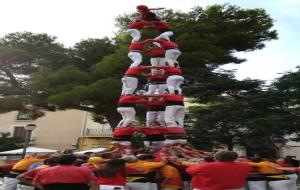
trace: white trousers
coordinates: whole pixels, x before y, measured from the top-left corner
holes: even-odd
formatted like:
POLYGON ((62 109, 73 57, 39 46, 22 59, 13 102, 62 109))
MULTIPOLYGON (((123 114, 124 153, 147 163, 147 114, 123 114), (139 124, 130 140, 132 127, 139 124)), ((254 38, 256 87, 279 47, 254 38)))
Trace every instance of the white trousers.
POLYGON ((15 178, 4 177, 3 184, 1 188, 1 190, 16 190, 17 186, 19 181, 15 178))
POLYGON ((148 94, 152 95, 156 93, 157 92, 159 94, 164 94, 167 88, 167 84, 149 84, 148 90, 148 94))
POLYGON ((156 58, 151 58, 150 61, 151 65, 154 66, 165 66, 166 61, 164 57, 154 57, 156 58))
POLYGON ((17 190, 33 190, 36 188, 33 186, 29 186, 18 184, 17 186, 17 190))
POLYGON ((149 127, 150 127, 153 122, 157 121, 160 125, 164 125, 165 123, 165 111, 147 111, 146 116, 146 126, 149 127))
POLYGON ((127 184, 125 189, 128 190, 155 190, 158 188, 154 189, 156 188, 153 189, 153 187, 152 183, 144 183, 134 182, 131 182, 127 183, 127 184))
POLYGON ((267 188, 267 181, 249 181, 247 182, 248 184, 248 189, 251 190, 266 190, 267 188))
POLYGON ((172 105, 170 106, 166 106, 165 113, 165 121, 167 126, 170 127, 182 127, 184 126, 185 108, 184 106, 180 105, 172 105))
POLYGON ((192 190, 192 189, 190 181, 184 181, 183 184, 184 185, 183 190, 192 190))
POLYGON ((180 86, 184 81, 184 77, 183 77, 179 75, 171 75, 173 76, 169 76, 166 81, 167 87, 170 94, 175 94, 175 90, 176 92, 177 90, 180 95, 182 92, 182 88, 181 90, 180 86))
POLYGON ((100 190, 123 190, 126 188, 123 186, 109 185, 100 185, 99 188, 100 186, 100 190))
POLYGON ((133 68, 139 66, 142 62, 142 58, 143 58, 141 53, 132 51, 131 50, 128 54, 128 56, 133 62, 130 66, 130 68, 133 68))
POLYGON ((125 76, 121 79, 122 83, 122 90, 121 95, 130 95, 134 93, 134 92, 137 88, 138 83, 138 79, 134 77, 127 77, 125 76))
POLYGON ((169 37, 173 35, 173 32, 171 31, 167 31, 162 33, 157 37, 155 38, 156 40, 159 39, 163 38, 164 39, 170 41, 169 37))
POLYGON ((298 178, 297 174, 287 174, 288 178, 289 176, 288 185, 288 190, 297 190, 297 184, 296 186, 297 178, 298 178))
POLYGON ((181 55, 181 52, 177 49, 168 49, 170 50, 166 50, 165 55, 166 61, 170 67, 174 67, 176 62, 177 62, 177 58, 181 55))
POLYGON ((119 123, 117 127, 117 128, 122 127, 127 127, 135 118, 136 111, 135 110, 133 107, 118 107, 117 110, 121 115, 122 116, 122 120, 119 123))
POLYGON ((135 29, 128 29, 127 31, 129 34, 133 39, 132 38, 132 43, 139 41, 141 37, 141 34, 139 30, 135 29))
POLYGON ((271 181, 269 182, 269 186, 271 190, 288 190, 288 180, 279 180, 277 181, 271 181))

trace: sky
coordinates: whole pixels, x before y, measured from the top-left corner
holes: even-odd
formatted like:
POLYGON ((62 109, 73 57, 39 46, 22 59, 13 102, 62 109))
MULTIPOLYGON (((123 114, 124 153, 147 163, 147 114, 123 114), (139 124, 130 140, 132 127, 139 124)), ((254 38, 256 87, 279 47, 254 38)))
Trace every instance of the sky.
POLYGON ((237 79, 243 79, 248 78, 265 80, 269 82, 278 77, 285 72, 295 70, 295 66, 300 65, 298 61, 300 38, 300 0, 195 0, 92 0, 0 0, 0 37, 12 32, 28 31, 36 33, 46 33, 57 37, 58 41, 69 47, 83 39, 92 38, 102 38, 106 36, 111 37, 117 30, 115 26, 115 18, 119 15, 135 11, 135 7, 140 4, 148 5, 150 7, 163 7, 184 12, 190 11, 192 7, 199 6, 205 7, 210 5, 228 3, 236 5, 245 8, 264 8, 271 17, 275 20, 273 29, 277 29, 280 39, 267 42, 264 49, 251 52, 242 52, 238 53, 239 57, 248 59, 247 61, 239 65, 227 65, 223 68, 230 69, 236 69, 236 75, 237 79))

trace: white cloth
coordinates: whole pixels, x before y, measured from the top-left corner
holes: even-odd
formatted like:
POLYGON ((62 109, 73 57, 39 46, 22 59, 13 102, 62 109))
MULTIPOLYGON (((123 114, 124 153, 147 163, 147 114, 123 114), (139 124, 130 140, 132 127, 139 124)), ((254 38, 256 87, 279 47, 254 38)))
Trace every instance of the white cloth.
POLYGON ((248 184, 248 189, 251 190, 266 190, 267 186, 267 181, 249 181, 247 182, 248 184))
POLYGON ((128 54, 128 56, 133 62, 130 66, 130 68, 133 68, 139 66, 142 62, 142 58, 143 58, 141 53, 132 51, 131 50, 128 54))
POLYGON ((288 185, 288 190, 297 190, 297 184, 296 186, 297 178, 298 178, 297 174, 287 174, 288 178, 289 176, 288 185))
POLYGON ((16 190, 17 186, 19 182, 16 178, 4 177, 3 184, 1 188, 1 190, 16 190))
POLYGON ((165 123, 164 116, 165 118, 165 112, 163 111, 147 111, 146 116, 146 126, 149 127, 150 127, 153 122, 157 121, 160 125, 164 125, 165 123))
POLYGON ((123 85, 122 86, 122 90, 121 95, 130 95, 134 93, 134 92, 137 88, 138 83, 138 79, 134 77, 128 77, 124 76, 121 80, 123 85))
POLYGON ((122 127, 126 127, 135 119, 135 115, 136 113, 135 108, 131 107, 118 107, 117 110, 121 115, 122 116, 122 120, 119 123, 117 127, 117 128, 122 127))
POLYGON ((278 180, 276 181, 271 181, 269 182, 269 186, 271 190, 288 190, 288 180, 278 180))
POLYGON ((171 31, 167 31, 162 33, 157 37, 156 36, 155 40, 163 38, 164 39, 170 41, 169 37, 173 35, 173 32, 171 31))
POLYGON ((131 182, 127 183, 127 184, 125 189, 130 190, 153 190, 152 187, 153 189, 153 185, 150 183, 144 183, 134 182, 131 182))
POLYGON ((109 185, 100 185, 99 188, 100 186, 100 190, 123 190, 126 188, 123 186, 109 185))
POLYGON ((129 34, 133 39, 132 38, 132 43, 139 41, 141 37, 141 34, 139 30, 135 29, 128 29, 127 31, 129 34))
POLYGON ((18 184, 17 186, 17 190, 33 190, 36 188, 33 186, 29 186, 18 184))
POLYGON ((172 127, 182 127, 184 126, 185 108, 184 106, 180 105, 172 105, 170 106, 166 106, 165 113, 165 121, 167 126, 172 127))
POLYGON ((180 85, 184 82, 184 77, 183 77, 180 75, 171 75, 173 76, 169 76, 166 81, 167 87, 168 90, 170 94, 175 94, 175 90, 176 92, 177 90, 180 95, 182 92, 181 87, 180 89, 180 85))
POLYGON ((165 57, 153 57, 155 58, 151 58, 150 61, 151 65, 154 66, 165 66, 166 61, 165 57))
POLYGON ((149 84, 148 90, 148 94, 152 95, 156 93, 157 92, 159 94, 164 94, 167 88, 167 85, 165 84, 149 84))
POLYGON ((174 67, 176 62, 177 62, 177 59, 181 54, 180 50, 176 49, 169 49, 167 50, 166 50, 165 54, 166 62, 167 62, 169 66, 174 67))

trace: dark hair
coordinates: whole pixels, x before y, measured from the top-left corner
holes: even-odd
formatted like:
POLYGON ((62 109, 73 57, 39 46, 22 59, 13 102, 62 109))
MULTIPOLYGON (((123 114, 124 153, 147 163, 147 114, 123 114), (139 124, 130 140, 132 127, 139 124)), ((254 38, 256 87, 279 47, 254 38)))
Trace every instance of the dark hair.
POLYGON ((136 156, 138 160, 143 160, 154 159, 154 156, 150 154, 141 154, 136 156))
POLYGON ((71 154, 64 154, 60 156, 57 158, 57 163, 61 165, 72 165, 76 160, 77 159, 75 155, 71 154))
POLYGON ((126 175, 125 162, 127 162, 123 159, 114 159, 107 161, 103 169, 101 169, 96 172, 99 177, 112 178, 116 177, 117 173, 119 173, 123 176, 125 177, 126 175))
POLYGON ((85 163, 87 162, 81 159, 78 159, 74 161, 73 165, 76 166, 80 167, 80 166, 85 163))
POLYGON ((105 153, 101 153, 100 156, 101 157, 104 159, 114 159, 114 155, 112 153, 106 152, 105 153))
POLYGON ((215 159, 219 161, 228 162, 236 160, 238 158, 238 154, 236 152, 230 151, 222 151, 217 153, 216 152, 215 159))
POLYGON ((204 160, 206 162, 214 162, 215 161, 214 158, 209 156, 210 157, 205 157, 204 160))
POLYGON ((45 159, 44 161, 45 166, 46 165, 53 166, 57 165, 57 157, 52 157, 48 159, 45 159))

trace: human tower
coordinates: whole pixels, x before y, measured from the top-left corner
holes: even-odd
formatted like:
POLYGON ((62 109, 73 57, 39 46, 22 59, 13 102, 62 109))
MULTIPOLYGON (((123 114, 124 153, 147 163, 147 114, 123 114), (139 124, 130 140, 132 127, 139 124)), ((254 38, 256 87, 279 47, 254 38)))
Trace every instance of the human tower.
POLYGON ((113 134, 113 141, 120 145, 126 146, 130 147, 130 142, 133 134, 137 132, 142 133, 146 136, 145 146, 155 147, 153 149, 159 150, 167 144, 186 144, 186 137, 184 128, 184 118, 185 114, 184 99, 182 92, 181 85, 184 81, 181 68, 177 59, 181 53, 177 44, 169 39, 173 34, 167 22, 161 20, 151 9, 144 5, 138 5, 137 9, 139 17, 128 25, 127 31, 132 38, 131 44, 129 46, 129 50, 128 57, 133 60, 122 79, 122 90, 118 105, 117 111, 122 115, 122 119, 116 127, 113 134), (145 106, 147 110, 146 115, 146 125, 136 126, 132 123, 135 119, 136 112, 135 108, 137 104, 145 106), (141 40, 141 30, 150 29, 158 31, 160 35, 152 39, 141 40), (148 81, 148 92, 141 94, 137 89, 140 77, 147 77, 148 81), (151 56, 150 61, 151 65, 146 66, 147 60, 143 61, 143 55, 151 56))

